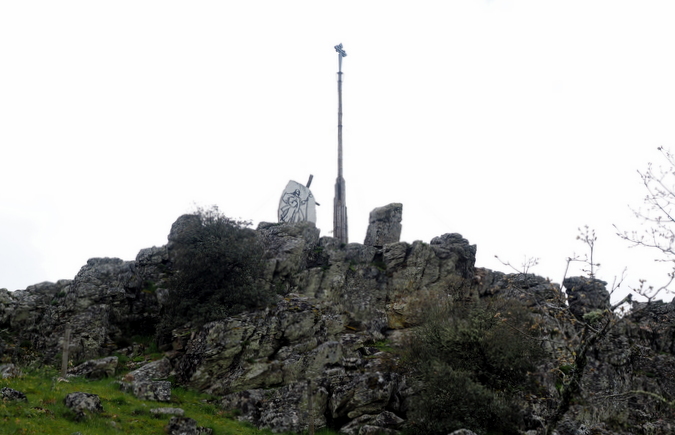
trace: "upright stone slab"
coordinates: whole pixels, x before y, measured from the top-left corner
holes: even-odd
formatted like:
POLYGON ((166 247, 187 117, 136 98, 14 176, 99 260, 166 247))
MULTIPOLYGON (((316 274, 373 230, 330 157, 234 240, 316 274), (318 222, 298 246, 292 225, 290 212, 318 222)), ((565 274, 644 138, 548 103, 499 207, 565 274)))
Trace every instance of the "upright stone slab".
POLYGON ((393 203, 383 207, 377 208, 370 212, 369 224, 364 243, 367 246, 381 247, 386 244, 399 243, 402 227, 401 223, 402 217, 402 203, 393 203))
POLYGON ((306 221, 316 223, 316 202, 309 188, 295 181, 291 180, 287 185, 281 196, 278 211, 278 216, 279 222, 291 223, 306 221))

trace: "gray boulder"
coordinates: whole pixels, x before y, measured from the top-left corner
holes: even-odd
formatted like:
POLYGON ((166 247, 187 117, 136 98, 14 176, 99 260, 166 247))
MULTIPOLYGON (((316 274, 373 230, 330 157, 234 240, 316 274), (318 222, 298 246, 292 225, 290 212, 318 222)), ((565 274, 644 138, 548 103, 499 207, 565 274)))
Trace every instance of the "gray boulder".
POLYGON ((131 382, 161 380, 165 380, 170 376, 172 369, 169 359, 165 357, 159 360, 150 362, 131 372, 130 372, 124 377, 123 381, 127 382, 131 382))
POLYGON ((212 429, 197 426, 197 422, 193 419, 185 417, 179 416, 177 417, 172 417, 169 423, 165 428, 165 432, 171 435, 208 435, 213 433, 212 429))
POLYGON ((120 385, 123 391, 131 393, 135 396, 144 400, 167 402, 171 400, 171 383, 164 380, 168 378, 172 371, 172 366, 167 357, 162 359, 148 363, 124 376, 120 385))
POLYGON ((109 357, 87 361, 77 366, 72 368, 67 371, 67 376, 71 377, 80 376, 90 379, 100 379, 106 377, 110 377, 114 376, 118 363, 118 358, 114 355, 109 357))
POLYGON ((277 224, 261 222, 257 230, 266 249, 267 267, 267 280, 270 282, 274 281, 286 283, 290 287, 297 285, 296 276, 307 267, 310 257, 319 242, 320 230, 311 222, 302 222, 277 224))
POLYGON ((399 242, 402 228, 401 222, 402 218, 402 204, 398 203, 393 203, 383 207, 377 208, 370 212, 369 220, 369 224, 364 242, 366 246, 382 247, 385 245, 399 242))
POLYGON ((171 382, 167 381, 135 381, 131 383, 120 382, 120 387, 122 391, 133 394, 136 397, 142 400, 165 402, 171 402, 171 382))
POLYGON ((17 377, 21 376, 22 372, 16 365, 11 363, 5 364, 0 364, 0 379, 5 379, 17 377))
POLYGON ((154 408, 149 410, 151 414, 156 415, 173 415, 181 417, 184 416, 185 411, 183 409, 179 408, 161 407, 163 408, 154 408))
POLYGON ((199 216, 195 214, 183 214, 173 223, 168 236, 168 243, 167 247, 170 253, 172 247, 177 239, 181 237, 185 232, 190 230, 201 224, 199 216))
POLYGON ((3 387, 0 391, 0 396, 3 400, 14 401, 27 401, 25 394, 17 390, 11 389, 13 388, 3 387))
POLYGON ((103 412, 101 401, 99 396, 95 394, 80 392, 75 392, 67 395, 64 399, 64 405, 74 412, 76 416, 79 420, 87 418, 93 414, 103 412))

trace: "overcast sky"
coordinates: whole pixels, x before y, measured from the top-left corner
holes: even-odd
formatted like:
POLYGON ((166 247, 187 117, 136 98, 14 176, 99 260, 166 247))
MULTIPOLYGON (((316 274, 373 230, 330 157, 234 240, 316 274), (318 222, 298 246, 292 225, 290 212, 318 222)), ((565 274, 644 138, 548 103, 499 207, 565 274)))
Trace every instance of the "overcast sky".
POLYGON ((118 257, 132 261, 141 248, 164 245, 173 220, 197 206, 217 205, 229 217, 276 222, 278 198, 289 179, 304 183, 313 174, 312 192, 320 204, 317 224, 323 236, 331 236, 334 185, 337 172, 337 54, 332 46, 342 42, 348 55, 343 62, 344 171, 351 242, 363 243, 370 210, 394 202, 403 202, 403 241, 414 242, 457 231, 478 247, 478 266, 507 271, 494 255, 518 265, 527 257, 541 258, 534 272, 560 282, 568 256, 586 252, 576 238, 579 226, 588 225, 598 233, 596 258, 602 265, 598 277, 610 282, 627 266, 629 285, 644 277, 657 285, 666 272, 654 265, 652 251, 632 249, 615 235, 613 223, 628 230, 639 227, 628 206, 639 207, 645 194, 637 171, 660 159, 657 147, 675 148, 675 4, 667 1, 352 1, 329 2, 309 1, 156 1, 76 2, 64 0, 0 2, 0 286, 13 290, 47 280, 71 279, 90 257, 118 257))

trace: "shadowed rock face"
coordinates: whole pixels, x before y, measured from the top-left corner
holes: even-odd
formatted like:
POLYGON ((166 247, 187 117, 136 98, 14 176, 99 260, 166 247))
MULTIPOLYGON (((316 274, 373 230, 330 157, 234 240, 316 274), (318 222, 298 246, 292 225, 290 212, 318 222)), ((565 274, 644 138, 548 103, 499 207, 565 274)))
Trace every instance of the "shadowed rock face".
POLYGON ((582 319, 584 315, 594 310, 604 310, 610 308, 610 295, 606 288, 607 283, 599 280, 583 277, 570 277, 563 280, 563 285, 565 286, 571 311, 578 319, 582 319))

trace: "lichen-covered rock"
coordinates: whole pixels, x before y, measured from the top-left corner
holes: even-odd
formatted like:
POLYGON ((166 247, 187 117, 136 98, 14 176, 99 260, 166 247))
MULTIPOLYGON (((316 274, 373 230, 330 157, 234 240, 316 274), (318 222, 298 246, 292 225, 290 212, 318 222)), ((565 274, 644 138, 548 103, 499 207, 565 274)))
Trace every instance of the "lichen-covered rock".
POLYGON ((94 413, 98 413, 103 412, 103 409, 99 395, 82 392, 74 392, 67 395, 64 399, 64 405, 73 411, 78 419, 83 419, 89 417, 94 413))
POLYGON ((450 260, 447 264, 452 266, 453 272, 455 271, 464 278, 470 279, 473 277, 475 268, 476 245, 472 245, 458 233, 449 233, 432 239, 430 243, 436 253, 437 257, 442 260, 450 260))
MULTIPOLYGON (((434 304, 473 303, 480 301, 519 303, 533 314, 544 348, 553 354, 574 346, 582 323, 567 313, 567 301, 559 286, 533 274, 508 274, 475 268, 476 247, 455 232, 437 237, 430 242, 399 242, 394 230, 373 235, 374 242, 343 244, 332 237, 319 237, 319 230, 312 224, 261 224, 257 231, 267 250, 266 284, 280 294, 276 304, 196 327, 190 323, 173 331, 174 349, 164 358, 130 373, 121 387, 145 400, 170 401, 171 383, 164 381, 174 369, 180 385, 223 396, 222 407, 241 409, 241 418, 276 431, 306 431, 310 420, 350 434, 393 433, 402 428, 418 386, 400 372, 397 353, 380 350, 379 341, 395 348, 405 343, 414 327, 422 323, 434 304), (312 412, 309 405, 308 379, 311 383, 312 412)), ((153 333, 168 292, 166 283, 171 271, 172 245, 181 232, 200 222, 195 215, 184 215, 172 227, 168 245, 141 250, 133 262, 105 258, 89 260, 74 279, 34 285, 15 293, 0 289, 0 329, 7 330, 0 341, 0 355, 4 361, 19 354, 8 349, 30 348, 24 355, 39 353, 52 364, 61 350, 67 322, 71 330, 70 354, 73 360, 100 358, 125 348, 135 355, 129 336, 153 333)), ((636 304, 623 318, 614 317, 612 330, 588 352, 587 371, 582 380, 581 394, 561 424, 561 434, 587 427, 592 433, 672 433, 672 411, 656 398, 675 398, 675 303, 636 304)), ((539 429, 557 400, 556 379, 562 371, 557 359, 530 374, 539 387, 539 397, 525 398, 517 405, 527 409, 527 430, 539 429)), ((609 299, 603 281, 573 278, 565 281, 571 309, 579 320, 592 315, 606 316, 609 299)), ((175 420, 177 430, 203 430, 188 420, 175 420)))
POLYGON ((87 361, 77 366, 72 368, 67 371, 67 376, 81 376, 90 379, 98 379, 106 377, 112 377, 115 373, 118 363, 118 358, 114 356, 99 359, 87 361))
POLYGON ((21 376, 22 374, 21 370, 14 364, 10 363, 0 364, 0 379, 7 379, 21 376))
POLYGON ((197 422, 193 419, 181 416, 172 417, 170 421, 165 428, 165 432, 170 435, 209 435, 213 433, 212 429, 197 426, 197 422))
POLYGON ((354 419, 349 423, 341 428, 340 427, 340 432, 348 435, 375 434, 381 434, 398 433, 397 430, 400 429, 405 422, 406 421, 390 411, 385 411, 376 415, 364 414, 354 419))
POLYGON ((302 379, 308 371, 321 370, 326 363, 345 354, 334 339, 345 329, 342 317, 311 303, 308 299, 293 294, 279 301, 275 308, 251 313, 243 313, 225 320, 208 323, 189 341, 184 355, 176 365, 176 374, 179 381, 191 387, 214 394, 225 394, 239 390, 272 387, 302 379))
MULTIPOLYGON (((263 390, 262 389, 248 390, 230 394, 223 397, 220 404, 223 409, 231 410, 236 409, 241 411, 240 420, 248 422, 262 428, 269 428, 276 432, 301 432, 308 429, 310 416, 308 403, 309 398, 307 382, 301 381, 279 388, 263 390)), ((325 412, 329 393, 322 385, 312 384, 312 416, 315 427, 320 428, 326 426, 325 412)))
POLYGON ((311 222, 283 223, 276 224, 261 222, 257 230, 266 249, 268 262, 267 279, 270 283, 274 281, 285 284, 290 287, 297 285, 296 276, 307 267, 310 257, 314 252, 319 242, 319 229, 311 222))
POLYGON ((610 308, 610 295, 606 288, 607 283, 601 280, 584 277, 568 277, 562 282, 566 289, 570 310, 578 319, 583 319, 584 315, 592 311, 597 310, 601 311, 610 308))
POLYGON ((383 411, 391 400, 400 380, 400 375, 390 372, 366 372, 362 373, 349 374, 331 379, 330 388, 332 393, 329 400, 328 407, 333 419, 348 417, 350 420, 365 414, 376 414, 383 411))
POLYGON ((172 371, 172 367, 169 359, 165 357, 158 360, 147 363, 137 369, 132 371, 125 375, 123 381, 126 382, 142 381, 165 380, 169 377, 172 371))
POLYGON ((0 396, 3 400, 14 401, 27 401, 27 397, 24 393, 14 389, 7 387, 3 387, 0 391, 0 396))
POLYGON ((184 416, 185 412, 182 408, 176 408, 164 407, 162 408, 154 408, 149 410, 150 413, 154 415, 173 415, 181 417, 184 416))
POLYGON ((122 382, 120 384, 121 390, 132 394, 136 397, 142 400, 165 402, 171 402, 171 382, 167 381, 134 381, 130 383, 122 382))
POLYGON ((371 211, 369 217, 369 225, 367 229, 364 245, 369 246, 382 247, 388 244, 399 242, 402 228, 401 224, 402 216, 402 204, 398 203, 393 203, 386 206, 377 208, 371 211))
POLYGON ((167 357, 162 359, 148 363, 133 371, 124 376, 120 384, 120 388, 124 391, 132 394, 138 398, 145 400, 168 402, 171 400, 171 383, 163 380, 168 378, 172 371, 172 366, 167 357))

